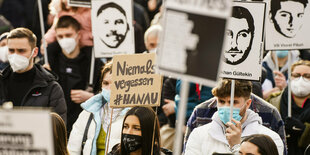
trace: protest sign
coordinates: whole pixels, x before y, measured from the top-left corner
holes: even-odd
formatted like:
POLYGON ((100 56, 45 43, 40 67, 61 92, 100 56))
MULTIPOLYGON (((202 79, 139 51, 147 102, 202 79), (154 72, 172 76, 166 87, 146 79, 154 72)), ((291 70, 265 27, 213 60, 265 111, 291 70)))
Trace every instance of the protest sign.
POLYGON ((187 79, 187 81, 199 83, 210 86, 215 86, 218 75, 222 48, 224 40, 224 36, 227 18, 231 15, 231 1, 221 1, 189 0, 186 1, 174 0, 167 1, 163 19, 163 31, 160 44, 160 49, 158 52, 158 66, 159 72, 168 76, 173 76, 178 78, 187 79))
POLYGON ((111 94, 110 103, 110 107, 119 107, 142 106, 159 106, 160 104, 162 81, 161 75, 155 74, 154 68, 155 62, 155 53, 150 53, 148 54, 144 54, 122 55, 115 55, 113 58, 112 77, 111 94))
POLYGON ((95 57, 111 57, 117 54, 132 54, 135 52, 134 41, 134 32, 133 25, 132 20, 133 22, 132 0, 92 0, 91 2, 92 8, 91 12, 92 20, 92 28, 94 40, 95 57))
POLYGON ((0 155, 11 154, 19 154, 42 155, 54 155, 52 129, 52 124, 51 120, 50 111, 46 110, 19 109, 9 110, 0 109, 0 155))
POLYGON ((232 15, 228 22, 228 25, 225 36, 226 38, 225 43, 224 54, 220 76, 224 78, 238 79, 249 80, 259 80, 261 76, 262 66, 261 62, 262 56, 263 29, 264 27, 265 3, 261 2, 234 2, 233 6, 232 15))
POLYGON ((91 6, 91 0, 68 0, 68 4, 69 6, 80 7, 86 7, 90 8, 91 6))
POLYGON ((310 41, 307 36, 310 36, 310 8, 308 3, 304 0, 289 0, 285 1, 275 0, 266 0, 267 4, 266 15, 268 15, 265 20, 266 22, 266 31, 265 50, 279 50, 302 49, 310 49, 310 41))

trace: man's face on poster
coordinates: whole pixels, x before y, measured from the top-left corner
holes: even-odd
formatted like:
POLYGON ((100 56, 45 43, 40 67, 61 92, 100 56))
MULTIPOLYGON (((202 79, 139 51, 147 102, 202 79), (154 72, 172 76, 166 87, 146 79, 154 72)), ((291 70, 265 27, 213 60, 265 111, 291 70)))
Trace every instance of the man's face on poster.
POLYGON ((292 38, 295 37, 298 32, 301 28, 303 23, 303 18, 305 9, 303 4, 299 2, 293 1, 282 1, 284 2, 280 2, 280 9, 277 10, 272 21, 274 24, 276 30, 284 36, 288 38, 292 38))
POLYGON ((240 18, 240 19, 232 17, 230 20, 230 27, 227 29, 226 34, 227 45, 225 49, 224 56, 226 60, 226 63, 235 65, 241 63, 245 58, 243 57, 247 57, 249 50, 250 52, 252 39, 253 36, 249 28, 248 21, 244 18, 240 18))
POLYGON ((111 8, 107 8, 104 10, 98 15, 98 19, 100 23, 100 32, 99 37, 102 42, 107 46, 111 48, 117 48, 124 40, 128 31, 128 25, 126 17, 123 13, 116 8, 110 7, 111 8))

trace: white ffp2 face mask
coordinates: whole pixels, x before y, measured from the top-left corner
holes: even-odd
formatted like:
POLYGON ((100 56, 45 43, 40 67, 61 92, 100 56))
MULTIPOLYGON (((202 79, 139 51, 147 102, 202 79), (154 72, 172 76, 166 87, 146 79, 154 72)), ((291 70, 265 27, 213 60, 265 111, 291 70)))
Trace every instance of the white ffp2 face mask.
POLYGON ((303 77, 299 77, 301 78, 293 80, 291 82, 291 90, 294 95, 298 97, 305 97, 309 95, 310 93, 310 81, 306 81, 303 77))
POLYGON ((4 47, 0 47, 0 61, 5 62, 9 61, 8 60, 8 47, 6 46, 2 46, 4 47))
POLYGON ((8 56, 8 60, 13 71, 13 72, 20 71, 24 70, 25 69, 29 66, 30 61, 34 52, 34 49, 33 49, 31 54, 29 58, 20 55, 15 53, 13 54, 9 54, 8 56))
POLYGON ((61 48, 68 54, 72 53, 74 50, 77 44, 74 38, 64 38, 59 40, 58 41, 58 42, 61 48))

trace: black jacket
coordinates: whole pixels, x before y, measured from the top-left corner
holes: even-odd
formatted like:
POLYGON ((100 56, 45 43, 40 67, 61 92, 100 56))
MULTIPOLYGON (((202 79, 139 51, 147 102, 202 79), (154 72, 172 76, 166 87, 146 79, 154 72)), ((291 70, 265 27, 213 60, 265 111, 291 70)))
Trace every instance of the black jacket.
MULTIPOLYGON (((80 48, 80 52, 78 56, 73 59, 69 59, 63 54, 60 46, 57 41, 56 41, 48 45, 47 52, 48 56, 49 64, 53 72, 54 72, 58 75, 59 79, 58 81, 62 88, 64 93, 67 106, 67 130, 69 134, 71 132, 72 126, 78 117, 82 109, 79 104, 74 103, 71 99, 71 95, 70 93, 72 89, 77 89, 86 90, 89 85, 90 72, 92 51, 92 47, 87 46, 80 48)), ((100 90, 101 86, 100 79, 102 63, 100 59, 95 59, 95 64, 92 89, 94 94, 95 94, 100 90)))
MULTIPOLYGON (((43 68, 42 66, 38 65, 34 65, 35 71, 36 69, 35 76, 35 77, 33 81, 31 89, 27 92, 23 98, 21 105, 22 106, 29 107, 27 106, 36 107, 51 107, 53 111, 59 114, 63 119, 66 123, 67 118, 66 114, 67 112, 67 108, 62 88, 60 86, 56 81, 56 76, 55 76, 43 68)), ((8 101, 8 90, 9 84, 8 86, 9 76, 13 73, 10 66, 9 66, 3 70, 4 71, 0 73, 0 105, 4 104, 3 103, 8 101)))

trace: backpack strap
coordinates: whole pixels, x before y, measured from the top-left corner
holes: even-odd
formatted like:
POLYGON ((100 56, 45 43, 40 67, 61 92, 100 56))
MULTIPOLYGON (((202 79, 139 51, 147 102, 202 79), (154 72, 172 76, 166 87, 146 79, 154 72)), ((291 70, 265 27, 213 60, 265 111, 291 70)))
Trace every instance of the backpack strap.
POLYGON ((91 122, 93 118, 93 114, 91 113, 87 122, 83 136, 82 143, 81 155, 83 155, 83 150, 87 139, 87 135, 89 128, 91 122))

